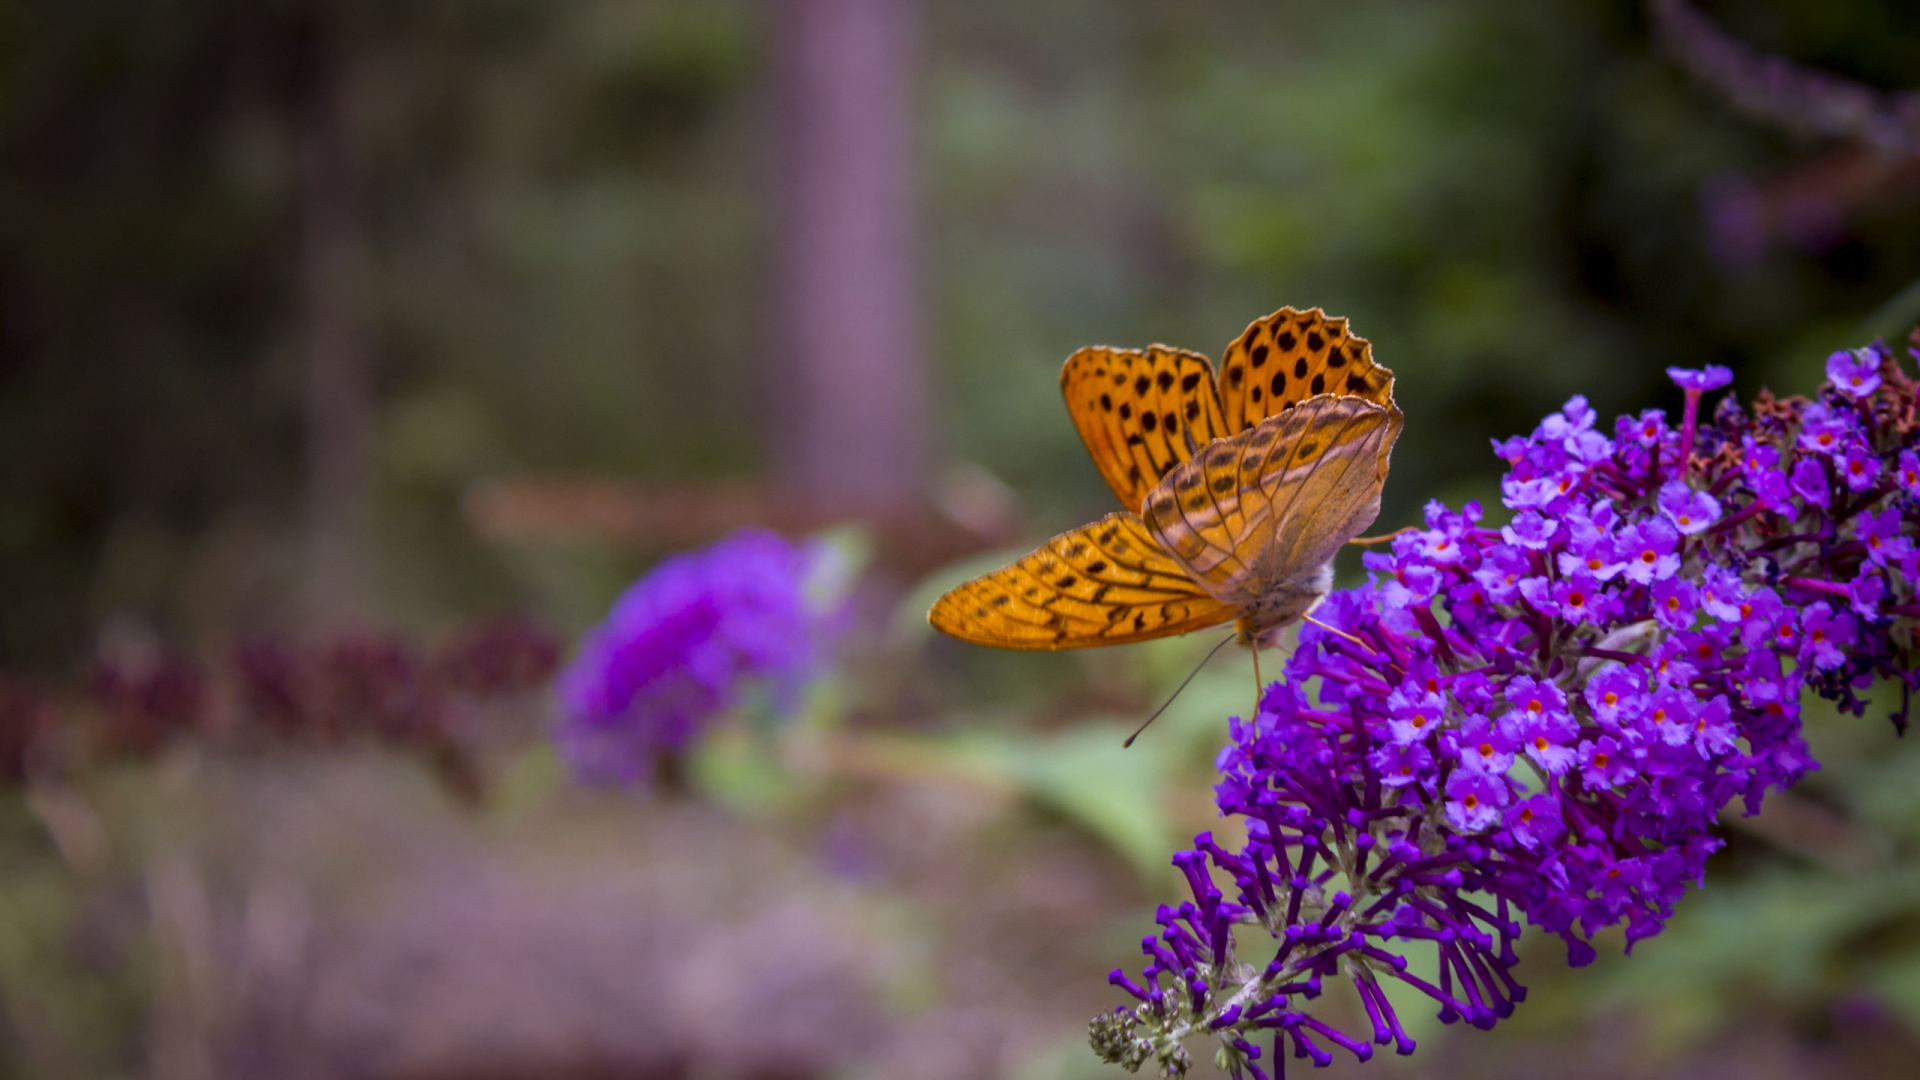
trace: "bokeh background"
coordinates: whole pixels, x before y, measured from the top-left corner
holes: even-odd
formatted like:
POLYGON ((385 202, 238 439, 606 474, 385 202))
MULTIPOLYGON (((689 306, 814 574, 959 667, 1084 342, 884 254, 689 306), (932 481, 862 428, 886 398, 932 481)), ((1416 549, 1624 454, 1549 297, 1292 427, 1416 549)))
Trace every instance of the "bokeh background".
MULTIPOLYGON (((0 1077, 1049 1077, 1116 1076, 1085 1048, 1084 1029, 1172 881, 1166 855, 1210 820, 1209 759, 1252 691, 1245 655, 1216 659, 1134 751, 1116 745, 1214 644, 1211 637, 1052 657, 998 654, 931 637, 921 613, 941 588, 1112 507, 1058 400, 1057 365, 1078 345, 1165 342, 1211 353, 1283 303, 1347 316, 1396 374, 1406 421, 1380 527, 1412 523, 1426 499, 1498 501, 1490 438, 1524 431, 1575 392, 1609 415, 1678 404, 1664 367, 1728 364, 1738 393, 1811 391, 1827 353, 1920 322, 1920 15, 1897 0, 1217 0, 6 0, 0 3, 0 919, 0 1077), (853 627, 794 717, 742 709, 656 784, 619 791, 578 785, 547 743, 552 666, 653 561, 753 524, 825 539, 852 576, 853 627)), ((1415 1058, 1334 1071, 1415 1076, 1906 1077, 1920 1054, 1920 755, 1885 726, 1809 706, 1809 736, 1827 767, 1757 819, 1727 821, 1729 846, 1666 934, 1578 973, 1538 942, 1521 970, 1535 996, 1494 1034, 1427 1026, 1415 1058)))

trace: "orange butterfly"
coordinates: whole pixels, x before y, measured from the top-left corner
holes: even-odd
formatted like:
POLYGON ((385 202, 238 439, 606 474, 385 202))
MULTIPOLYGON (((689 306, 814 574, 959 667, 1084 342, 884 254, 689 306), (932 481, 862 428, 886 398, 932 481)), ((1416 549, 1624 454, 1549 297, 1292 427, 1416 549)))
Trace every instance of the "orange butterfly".
POLYGON ((1060 378, 1068 409, 1096 465, 1127 509, 1055 537, 1014 564, 966 583, 940 597, 928 614, 933 627, 967 641, 1009 649, 1052 650, 1133 642, 1184 633, 1232 621, 1242 642, 1258 648, 1301 619, 1331 590, 1333 556, 1377 518, 1391 451, 1403 424, 1389 370, 1373 362, 1369 342, 1348 333, 1346 320, 1288 307, 1253 323, 1224 353, 1220 386, 1206 356, 1155 344, 1144 351, 1089 346, 1068 357, 1060 378))

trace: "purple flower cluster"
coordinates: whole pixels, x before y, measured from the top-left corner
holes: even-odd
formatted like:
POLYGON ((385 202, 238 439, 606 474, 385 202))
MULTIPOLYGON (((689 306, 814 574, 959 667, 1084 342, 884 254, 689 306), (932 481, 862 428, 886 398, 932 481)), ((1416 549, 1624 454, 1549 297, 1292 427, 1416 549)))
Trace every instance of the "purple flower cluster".
POLYGON ((1108 1061, 1184 1073, 1189 1035, 1219 1039, 1218 1065, 1235 1075, 1278 1075, 1286 1050, 1325 1066, 1338 1046, 1365 1060, 1376 1045, 1415 1049, 1382 986, 1396 979, 1436 1002, 1441 1020, 1490 1027, 1526 995, 1512 975, 1522 920, 1564 939, 1572 965, 1590 962, 1596 932, 1623 924, 1627 945, 1659 932, 1688 883, 1701 881, 1717 814, 1737 796, 1754 813, 1765 793, 1817 768, 1799 734, 1799 701, 1806 686, 1860 714, 1859 692, 1884 675, 1911 689, 1910 632, 1920 548, 1920 464, 1914 446, 1914 386, 1883 346, 1834 355, 1820 399, 1779 401, 1763 392, 1748 412, 1729 399, 1704 423, 1699 398, 1731 381, 1726 369, 1669 372, 1686 394, 1679 431, 1658 411, 1620 418, 1609 435, 1582 397, 1495 451, 1511 465, 1501 490, 1513 520, 1498 530, 1481 526, 1481 508, 1428 506, 1425 529, 1397 536, 1390 554, 1368 555, 1369 585, 1331 596, 1301 633, 1284 681, 1268 687, 1253 723, 1232 720, 1216 803, 1247 840, 1235 850, 1205 834, 1177 858, 1194 900, 1160 909, 1139 982, 1116 970, 1110 979, 1138 1000, 1092 1022, 1093 1045, 1108 1061), (1328 979, 1343 974, 1356 990, 1370 1029, 1353 1035, 1304 1010, 1328 979), (1235 927, 1259 927, 1277 943, 1264 967, 1236 956, 1235 927), (1434 980, 1408 970, 1412 949, 1433 949, 1434 980))
POLYGON ((648 778, 661 758, 679 753, 711 718, 737 705, 748 682, 761 681, 771 687, 776 705, 784 709, 816 670, 835 619, 809 598, 807 584, 814 556, 773 533, 747 529, 702 550, 667 559, 618 598, 607 619, 584 638, 576 658, 560 677, 558 688, 564 711, 555 739, 583 776, 602 781, 631 782, 648 778))

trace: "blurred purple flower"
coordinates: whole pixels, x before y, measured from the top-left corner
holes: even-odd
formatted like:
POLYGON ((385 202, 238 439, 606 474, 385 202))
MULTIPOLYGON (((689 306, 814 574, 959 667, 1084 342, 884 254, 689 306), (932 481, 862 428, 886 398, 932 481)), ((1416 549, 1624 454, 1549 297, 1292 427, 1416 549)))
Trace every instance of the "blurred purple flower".
POLYGON ((738 704, 748 683, 766 684, 778 711, 790 710, 808 679, 818 671, 834 619, 809 599, 807 584, 815 556, 772 533, 748 529, 704 549, 665 560, 620 597, 604 622, 584 636, 576 657, 559 678, 558 690, 564 713, 555 735, 561 749, 586 779, 629 783, 649 779, 660 756, 680 753, 707 722, 738 704))
POLYGON ((1480 508, 1428 505, 1425 527, 1364 558, 1371 584, 1331 595, 1301 632, 1284 681, 1267 687, 1253 723, 1232 719, 1215 798, 1221 813, 1243 823, 1247 843, 1229 851, 1204 833, 1174 860, 1191 885, 1192 901, 1160 907, 1139 982, 1116 970, 1109 979, 1137 1000, 1092 1022, 1095 1051, 1132 1070, 1150 1061, 1171 1076, 1188 1069, 1187 1038, 1208 1033, 1221 1041, 1219 1061, 1233 1076, 1276 1077, 1285 1051, 1327 1065, 1338 1047, 1366 1060, 1376 1045, 1415 1049, 1380 984, 1396 979, 1434 1001, 1441 1020, 1491 1027, 1526 996, 1512 975, 1522 920, 1563 939, 1575 967, 1594 959, 1593 937, 1621 925, 1627 946, 1660 932, 1689 883, 1702 880, 1721 809, 1737 798, 1756 813, 1765 794, 1817 767, 1800 736, 1798 702, 1808 688, 1859 716, 1866 704, 1855 694, 1881 676, 1914 684, 1900 641, 1920 614, 1912 578, 1920 500, 1902 493, 1898 462, 1912 462, 1914 384, 1889 364, 1875 393, 1854 396, 1830 385, 1818 403, 1767 399, 1750 415, 1725 402, 1708 426, 1696 426, 1699 392, 1724 384, 1724 373, 1674 373, 1689 393, 1681 431, 1645 416, 1622 419, 1603 459, 1593 458, 1591 410, 1578 398, 1524 439, 1495 444, 1512 469, 1502 490, 1519 513, 1504 531, 1478 527, 1480 508), (1329 977, 1355 985, 1371 1032, 1345 1033, 1305 1011, 1329 977), (1863 486, 1837 492, 1824 463, 1875 447, 1863 486), (1248 926, 1267 931, 1276 949, 1267 963, 1237 958, 1248 926), (1435 950, 1437 980, 1413 976, 1406 957, 1414 948, 1435 950))

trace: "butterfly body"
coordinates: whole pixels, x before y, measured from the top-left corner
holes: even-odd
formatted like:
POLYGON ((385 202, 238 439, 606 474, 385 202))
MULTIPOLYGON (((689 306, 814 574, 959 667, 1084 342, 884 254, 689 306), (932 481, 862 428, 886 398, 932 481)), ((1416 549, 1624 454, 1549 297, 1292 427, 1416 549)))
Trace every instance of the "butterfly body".
POLYGON ((1376 518, 1388 460, 1403 419, 1392 399, 1392 372, 1372 362, 1368 342, 1346 334, 1345 321, 1287 308, 1253 324, 1226 351, 1219 384, 1205 356, 1159 345, 1146 350, 1082 349, 1062 368, 1062 389, 1083 442, 1127 511, 1057 536, 1024 559, 946 593, 928 614, 932 625, 964 640, 1015 649, 1063 649, 1150 639, 1234 621, 1242 641, 1257 647, 1305 616, 1331 589, 1333 555, 1376 518))

